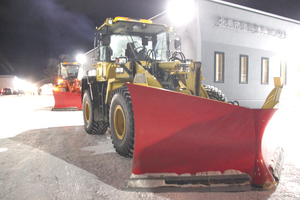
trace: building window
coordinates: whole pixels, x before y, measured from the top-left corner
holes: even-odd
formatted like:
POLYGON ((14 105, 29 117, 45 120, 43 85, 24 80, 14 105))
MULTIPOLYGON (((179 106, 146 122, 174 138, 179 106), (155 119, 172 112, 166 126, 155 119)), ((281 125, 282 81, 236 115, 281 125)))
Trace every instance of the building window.
POLYGON ((215 79, 214 77, 214 82, 224 83, 224 53, 222 52, 215 52, 214 57, 215 64, 214 71, 215 79))
POLYGON ((261 84, 268 84, 269 82, 269 58, 262 58, 261 63, 261 84))
POLYGON ((280 68, 280 75, 282 84, 286 85, 287 83, 287 62, 285 61, 281 61, 280 68))
POLYGON ((239 77, 240 77, 239 79, 240 83, 243 83, 247 84, 248 82, 248 56, 246 55, 240 55, 240 72, 239 77))

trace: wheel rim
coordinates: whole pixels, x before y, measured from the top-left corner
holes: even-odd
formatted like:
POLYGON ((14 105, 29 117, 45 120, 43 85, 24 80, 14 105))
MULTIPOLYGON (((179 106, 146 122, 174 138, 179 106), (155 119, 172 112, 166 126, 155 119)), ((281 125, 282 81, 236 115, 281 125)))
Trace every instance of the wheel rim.
POLYGON ((125 121, 125 117, 124 112, 121 106, 119 105, 117 105, 114 110, 114 129, 116 133, 117 138, 120 140, 122 140, 124 138, 125 134, 126 126, 125 121))
POLYGON ((86 100, 84 109, 85 119, 88 124, 90 120, 90 113, 89 104, 86 100))

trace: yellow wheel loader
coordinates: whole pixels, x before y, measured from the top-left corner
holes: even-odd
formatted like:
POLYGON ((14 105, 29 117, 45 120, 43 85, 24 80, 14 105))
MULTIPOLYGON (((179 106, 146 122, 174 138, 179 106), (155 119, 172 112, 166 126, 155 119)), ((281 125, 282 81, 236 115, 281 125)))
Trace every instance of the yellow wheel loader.
MULTIPOLYGON (((268 112, 255 111, 226 103, 226 99, 223 93, 215 87, 202 85, 202 67, 201 62, 186 59, 183 53, 177 51, 171 52, 169 38, 171 28, 162 24, 156 24, 149 20, 117 17, 113 19, 108 18, 103 25, 95 30, 94 48, 86 54, 93 62, 86 76, 82 78, 82 100, 84 127, 88 134, 104 134, 109 126, 113 145, 117 153, 126 157, 133 157, 133 172, 135 176, 127 181, 125 188, 129 190, 146 190, 153 183, 151 190, 166 188, 203 188, 197 191, 210 188, 215 190, 230 191, 246 190, 253 185, 265 188, 270 185, 274 185, 280 174, 281 161, 274 165, 274 169, 278 172, 277 178, 267 165, 263 162, 260 148, 263 132, 266 124, 261 125, 261 121, 268 122, 274 112, 273 108, 268 112), (164 173, 168 174, 164 179, 156 177, 144 186, 139 184, 150 179, 149 176, 140 178, 136 175, 164 173), (257 169, 269 172, 257 177, 257 169), (196 175, 184 177, 179 174, 187 174, 196 175), (208 172, 217 172, 213 177, 208 172), (216 182, 217 187, 211 186, 216 182), (243 123, 244 119, 250 123, 243 123), (159 186, 157 182, 164 183, 159 186), (260 180, 262 175, 265 179, 260 180), (261 160, 256 164, 257 159, 261 160)), ((278 83, 272 99, 265 105, 265 109, 279 98, 281 85, 278 83)), ((284 151, 278 150, 277 157, 271 159, 280 160, 284 151)))

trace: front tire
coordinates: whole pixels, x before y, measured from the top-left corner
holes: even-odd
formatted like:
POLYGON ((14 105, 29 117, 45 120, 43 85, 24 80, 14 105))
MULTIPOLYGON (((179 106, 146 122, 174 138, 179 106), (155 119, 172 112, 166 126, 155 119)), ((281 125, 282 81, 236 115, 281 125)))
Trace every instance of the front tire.
POLYGON ((108 125, 108 123, 104 121, 99 122, 95 122, 94 117, 94 108, 95 110, 93 103, 91 99, 90 92, 86 90, 84 93, 82 107, 83 110, 84 126, 85 129, 88 134, 103 134, 106 132, 108 125))
POLYGON ((130 95, 127 86, 122 86, 114 91, 112 95, 111 104, 109 114, 109 121, 111 134, 112 142, 117 153, 122 156, 127 157, 133 157, 134 141, 134 120, 132 104, 130 95))

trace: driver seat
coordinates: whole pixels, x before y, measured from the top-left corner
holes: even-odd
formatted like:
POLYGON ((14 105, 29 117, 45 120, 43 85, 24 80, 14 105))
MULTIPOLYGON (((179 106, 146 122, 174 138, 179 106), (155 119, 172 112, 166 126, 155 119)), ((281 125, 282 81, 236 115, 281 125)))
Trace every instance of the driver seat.
POLYGON ((129 59, 135 58, 135 57, 137 54, 138 53, 134 51, 135 47, 134 43, 127 43, 127 49, 125 51, 125 56, 129 59))

